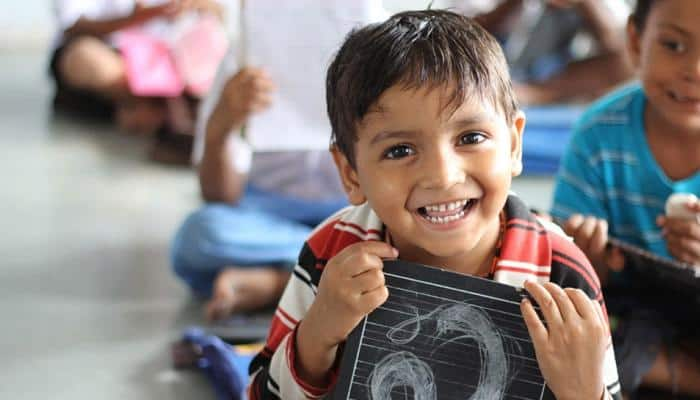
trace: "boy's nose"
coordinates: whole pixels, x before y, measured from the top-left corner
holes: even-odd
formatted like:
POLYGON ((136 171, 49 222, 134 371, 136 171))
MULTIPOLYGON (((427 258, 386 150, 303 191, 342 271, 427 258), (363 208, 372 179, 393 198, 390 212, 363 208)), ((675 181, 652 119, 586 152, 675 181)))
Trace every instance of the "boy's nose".
POLYGON ((694 55, 689 61, 685 72, 685 76, 686 80, 692 82, 696 83, 700 83, 700 53, 694 55))
POLYGON ((465 182, 466 173, 463 165, 463 160, 453 151, 436 150, 425 156, 425 160, 422 166, 422 186, 427 189, 448 189, 457 184, 465 182))

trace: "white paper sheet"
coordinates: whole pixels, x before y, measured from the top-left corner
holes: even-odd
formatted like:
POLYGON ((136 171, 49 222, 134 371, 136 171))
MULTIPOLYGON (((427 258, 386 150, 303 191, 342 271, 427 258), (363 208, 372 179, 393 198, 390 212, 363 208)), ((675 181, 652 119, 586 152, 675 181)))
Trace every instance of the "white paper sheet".
POLYGON ((384 17, 379 0, 246 0, 242 12, 242 37, 245 65, 264 68, 270 75, 276 86, 271 108, 251 118, 246 127, 246 136, 256 151, 304 150, 325 149, 329 145, 331 130, 326 113, 325 96, 325 80, 327 68, 344 38, 351 29, 384 17))

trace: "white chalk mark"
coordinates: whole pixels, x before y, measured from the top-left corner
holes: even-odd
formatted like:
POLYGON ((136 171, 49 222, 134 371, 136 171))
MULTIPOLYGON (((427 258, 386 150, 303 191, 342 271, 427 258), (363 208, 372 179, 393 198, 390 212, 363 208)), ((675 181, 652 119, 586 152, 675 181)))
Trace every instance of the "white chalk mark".
POLYGON ((469 400, 484 400, 501 399, 509 381, 508 370, 508 359, 504 349, 503 342, 500 331, 492 322, 488 315, 478 308, 467 304, 454 304, 440 306, 431 313, 437 322, 437 336, 445 336, 452 332, 460 332, 464 334, 447 341, 437 348, 433 352, 446 345, 457 340, 471 339, 475 341, 479 347, 479 352, 481 364, 480 374, 476 392, 471 396, 469 400))
POLYGON ((370 398, 376 400, 391 400, 391 392, 396 388, 404 387, 404 394, 408 388, 412 388, 414 400, 437 400, 437 392, 432 371, 429 365, 415 356, 414 354, 406 351, 400 351, 388 355, 381 360, 375 367, 369 377, 368 385, 369 383, 370 398))
MULTIPOLYGON (((488 315, 480 308, 466 304, 445 304, 422 316, 414 305, 409 305, 415 316, 390 329, 386 335, 391 342, 402 345, 413 341, 419 334, 422 321, 431 320, 435 322, 435 338, 443 338, 456 332, 462 334, 445 341, 431 352, 431 357, 439 350, 451 343, 463 340, 473 340, 479 348, 480 372, 476 390, 469 399, 474 400, 488 400, 501 399, 510 382, 508 357, 504 349, 503 338, 499 329, 493 323, 488 315)), ((437 394, 432 371, 429 365, 419 359, 412 353, 405 351, 400 351, 387 356, 375 366, 370 376, 369 387, 373 399, 388 399, 392 388, 399 386, 414 388, 414 399, 422 399, 427 393, 417 391, 416 387, 429 389, 437 394)))
POLYGON ((419 314, 418 307, 411 305, 406 306, 411 309, 411 313, 415 315, 414 318, 409 319, 398 325, 390 329, 386 335, 389 340, 396 344, 400 344, 400 345, 408 343, 414 340, 418 336, 420 329, 420 323, 423 318, 419 314), (408 329, 411 325, 415 327, 407 333, 403 332, 408 329))

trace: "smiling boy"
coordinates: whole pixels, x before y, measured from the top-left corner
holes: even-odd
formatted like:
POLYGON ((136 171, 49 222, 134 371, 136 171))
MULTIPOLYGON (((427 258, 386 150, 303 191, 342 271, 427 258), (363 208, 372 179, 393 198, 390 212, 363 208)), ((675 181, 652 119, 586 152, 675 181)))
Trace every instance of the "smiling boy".
POLYGON ((535 347, 537 359, 548 386, 559 399, 599 399, 619 395, 614 358, 599 283, 587 259, 568 239, 536 219, 516 196, 508 194, 512 178, 521 172, 521 142, 525 119, 515 102, 504 58, 497 42, 470 19, 445 11, 417 11, 397 14, 386 21, 351 32, 329 68, 327 79, 327 104, 333 132, 333 155, 352 207, 346 208, 319 226, 306 242, 275 315, 265 349, 252 361, 249 398, 322 398, 333 386, 344 340, 361 319, 388 299, 381 260, 399 258, 526 288, 541 308, 547 325, 540 322, 530 302, 524 302, 521 309, 535 347))

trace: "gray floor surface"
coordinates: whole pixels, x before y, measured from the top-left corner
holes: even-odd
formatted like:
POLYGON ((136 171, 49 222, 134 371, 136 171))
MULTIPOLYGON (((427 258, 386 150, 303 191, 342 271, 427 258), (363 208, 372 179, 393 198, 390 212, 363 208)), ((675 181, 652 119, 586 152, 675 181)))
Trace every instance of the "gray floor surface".
MULTIPOLYGON (((199 305, 170 274, 167 255, 170 237, 183 217, 200 203, 193 171, 161 166, 146 162, 148 140, 119 133, 104 125, 52 117, 49 106, 51 91, 45 72, 45 59, 40 52, 0 52, 0 205, 3 210, 0 227, 0 399, 213 399, 215 395, 202 375, 171 370, 168 345, 186 326, 200 321, 199 305)), ((546 209, 552 185, 549 178, 518 178, 513 188, 535 206, 546 209)))

